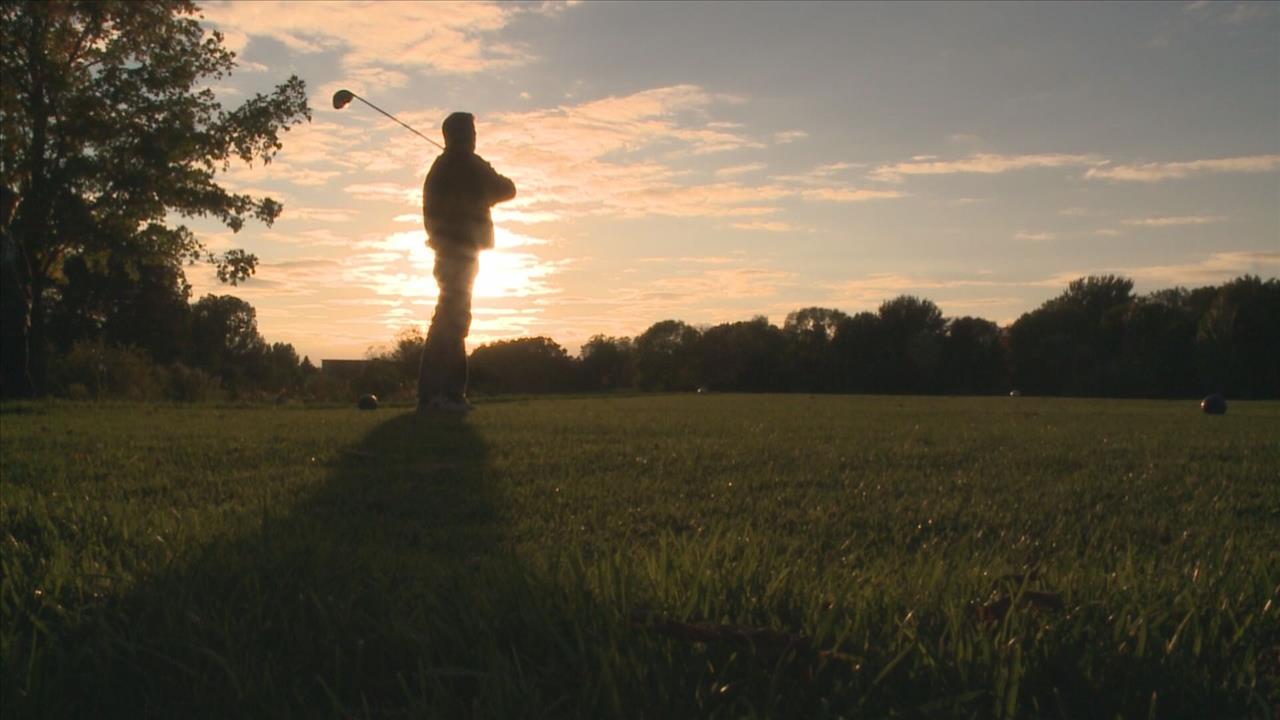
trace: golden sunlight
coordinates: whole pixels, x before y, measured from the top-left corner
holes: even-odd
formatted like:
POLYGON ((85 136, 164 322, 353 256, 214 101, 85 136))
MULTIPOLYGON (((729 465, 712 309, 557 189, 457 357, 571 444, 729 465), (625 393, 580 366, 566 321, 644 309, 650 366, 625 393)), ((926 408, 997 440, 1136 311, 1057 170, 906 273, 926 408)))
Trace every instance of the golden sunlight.
MULTIPOLYGON (((373 251, 357 258, 359 264, 351 270, 351 278, 368 283, 378 295, 416 300, 434 300, 438 291, 432 272, 434 260, 433 252, 425 243, 425 233, 422 229, 392 233, 366 246, 373 251)), ((526 249, 547 244, 545 240, 513 232, 499 225, 495 227, 495 248, 482 254, 473 295, 480 306, 483 299, 521 298, 557 292, 549 283, 549 278, 561 268, 559 263, 544 260, 526 249)))

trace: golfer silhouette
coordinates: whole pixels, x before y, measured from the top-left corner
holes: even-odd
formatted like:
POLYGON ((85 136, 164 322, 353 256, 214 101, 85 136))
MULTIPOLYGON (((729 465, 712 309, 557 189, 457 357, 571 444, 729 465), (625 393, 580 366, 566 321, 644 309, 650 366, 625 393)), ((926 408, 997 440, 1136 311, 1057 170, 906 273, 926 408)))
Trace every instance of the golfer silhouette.
POLYGON ((473 408, 466 396, 468 373, 465 339, 469 333, 473 284, 478 271, 479 252, 494 247, 494 235, 490 209, 493 205, 514 198, 517 191, 512 181, 496 172, 492 166, 475 153, 476 133, 473 114, 456 111, 446 118, 442 127, 446 149, 434 162, 424 182, 423 212, 428 245, 435 253, 434 274, 440 290, 421 358, 418 393, 418 411, 423 414, 434 410, 465 413, 473 408))

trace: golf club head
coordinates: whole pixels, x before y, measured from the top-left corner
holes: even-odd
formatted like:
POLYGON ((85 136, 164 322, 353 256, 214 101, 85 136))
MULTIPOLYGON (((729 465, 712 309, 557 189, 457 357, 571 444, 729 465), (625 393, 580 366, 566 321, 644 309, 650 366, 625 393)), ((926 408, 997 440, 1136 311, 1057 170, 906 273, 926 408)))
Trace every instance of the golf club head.
POLYGON ((333 96, 332 101, 334 109, 341 109, 345 107, 354 99, 355 95, 351 92, 344 89, 339 89, 333 96))

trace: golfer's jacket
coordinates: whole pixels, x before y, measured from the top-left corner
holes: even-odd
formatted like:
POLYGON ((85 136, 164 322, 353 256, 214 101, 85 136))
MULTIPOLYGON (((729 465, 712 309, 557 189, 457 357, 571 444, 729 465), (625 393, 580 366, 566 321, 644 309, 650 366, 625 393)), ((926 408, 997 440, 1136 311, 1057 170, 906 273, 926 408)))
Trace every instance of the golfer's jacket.
POLYGON ((452 150, 447 150, 434 161, 425 181, 423 206, 425 227, 428 237, 428 245, 438 251, 459 251, 465 254, 494 247, 494 236, 490 209, 492 205, 514 198, 517 191, 512 181, 496 172, 490 164, 473 152, 452 150))

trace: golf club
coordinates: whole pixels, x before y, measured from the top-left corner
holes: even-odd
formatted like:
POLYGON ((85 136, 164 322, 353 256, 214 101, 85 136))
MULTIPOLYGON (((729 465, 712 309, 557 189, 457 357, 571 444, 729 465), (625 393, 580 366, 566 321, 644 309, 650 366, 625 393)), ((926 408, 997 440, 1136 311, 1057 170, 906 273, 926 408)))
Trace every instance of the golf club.
POLYGON ((437 147, 444 151, 444 147, 437 142, 426 136, 397 118, 361 97, 350 91, 345 89, 339 89, 333 96, 332 102, 334 109, 338 110, 344 108, 350 103, 352 99, 357 99, 437 147))

